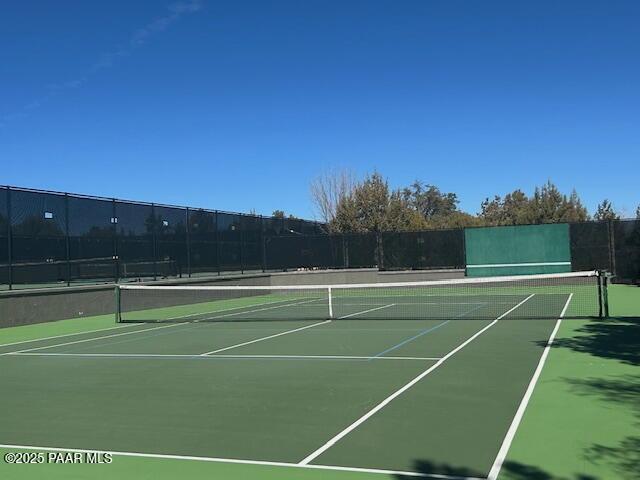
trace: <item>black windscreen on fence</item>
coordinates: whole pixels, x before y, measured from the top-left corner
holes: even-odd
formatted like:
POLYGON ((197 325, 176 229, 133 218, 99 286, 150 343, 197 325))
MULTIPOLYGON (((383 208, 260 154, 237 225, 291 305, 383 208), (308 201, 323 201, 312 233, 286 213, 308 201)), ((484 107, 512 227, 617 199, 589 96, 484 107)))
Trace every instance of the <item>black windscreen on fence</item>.
POLYGON ((633 283, 640 283, 640 220, 620 220, 613 223, 614 236, 613 234, 615 258, 615 272, 616 276, 619 280, 633 283))
POLYGON ((244 215, 240 217, 241 222, 242 242, 242 264, 243 270, 259 270, 263 269, 263 251, 262 240, 263 236, 262 227, 262 219, 259 217, 244 215))
POLYGON ((386 270, 407 269, 465 268, 464 240, 464 232, 461 228, 454 230, 440 230, 409 232, 390 232, 382 234, 383 265, 386 270))
POLYGON ((345 268, 343 236, 339 235, 288 235, 290 236, 269 237, 265 238, 265 246, 266 268, 270 270, 345 268))
POLYGON ((242 270, 242 256, 241 243, 242 241, 240 215, 219 212, 217 220, 218 238, 218 244, 220 268, 225 271, 242 270))
POLYGON ((117 266, 115 259, 115 205, 113 201, 98 199, 68 196, 69 231, 69 257, 72 265, 70 269, 70 280, 113 279, 118 277, 117 266))
MULTIPOLYGON (((399 232, 328 234, 324 224, 294 218, 268 217, 154 204, 0 186, 0 286, 58 283, 112 281, 122 278, 142 279, 228 272, 304 269, 353 268, 374 268, 389 270, 465 268, 464 229, 399 232)), ((618 281, 640 282, 640 220, 613 220, 615 221, 574 223, 569 225, 572 270, 576 271, 602 269, 611 271, 618 281)))
POLYGON ((179 275, 183 270, 186 272, 188 255, 187 248, 187 210, 182 208, 159 206, 154 206, 156 249, 156 267, 157 275, 165 277, 179 275))
POLYGON ((9 266, 9 232, 8 209, 8 189, 0 187, 0 285, 4 284, 8 285, 10 283, 9 266))
POLYGON ((190 267, 190 271, 197 273, 213 273, 219 271, 217 240, 216 213, 212 211, 202 210, 190 210, 188 211, 190 267))
POLYGON ((35 283, 41 279, 45 282, 67 281, 68 275, 68 268, 65 264, 67 257, 67 220, 65 196, 32 191, 12 191, 10 200, 11 210, 11 229, 12 235, 11 270, 12 282, 16 284, 26 284, 35 283))
POLYGON ((572 223, 569 227, 571 262, 573 271, 602 270, 612 271, 610 248, 610 224, 607 222, 586 222, 582 223, 572 223))

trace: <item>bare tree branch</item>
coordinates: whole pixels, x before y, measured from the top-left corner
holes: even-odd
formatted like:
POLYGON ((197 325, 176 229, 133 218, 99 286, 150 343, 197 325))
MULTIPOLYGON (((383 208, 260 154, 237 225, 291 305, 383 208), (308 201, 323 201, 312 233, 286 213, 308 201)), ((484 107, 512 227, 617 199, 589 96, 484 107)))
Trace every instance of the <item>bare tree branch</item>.
POLYGON ((342 169, 331 169, 321 174, 312 181, 310 187, 311 198, 318 215, 325 223, 330 224, 335 220, 338 204, 343 200, 350 197, 354 190, 356 183, 356 178, 354 172, 343 167, 342 169))

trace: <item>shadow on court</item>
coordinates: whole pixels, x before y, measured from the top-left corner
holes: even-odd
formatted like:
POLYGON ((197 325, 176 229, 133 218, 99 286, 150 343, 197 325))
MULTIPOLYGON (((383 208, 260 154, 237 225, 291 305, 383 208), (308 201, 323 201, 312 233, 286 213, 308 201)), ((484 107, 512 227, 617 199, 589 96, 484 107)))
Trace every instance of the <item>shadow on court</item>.
POLYGON ((576 331, 576 335, 570 338, 559 338, 554 341, 553 348, 565 348, 603 358, 618 360, 629 365, 640 365, 640 317, 612 317, 607 319, 589 322, 576 331))
MULTIPOLYGON (((571 477, 561 477, 553 475, 541 468, 534 466, 511 461, 506 461, 502 467, 499 477, 500 480, 601 480, 596 477, 578 474, 571 477)), ((419 473, 430 475, 444 475, 462 479, 467 478, 485 478, 487 474, 479 474, 479 472, 465 468, 459 468, 444 464, 434 462, 427 460, 419 460, 414 463, 413 471, 419 473)), ((416 476, 400 475, 395 475, 394 478, 398 480, 415 480, 416 476)))
MULTIPOLYGON (((544 470, 536 466, 522 464, 517 462, 508 461, 504 463, 499 476, 500 480, 601 480, 596 477, 585 475, 577 475, 570 477, 561 477, 555 476, 544 470)), ((413 471, 427 475, 444 475, 456 478, 485 478, 487 473, 483 474, 476 471, 462 467, 455 467, 445 464, 434 462, 427 460, 417 460, 414 464, 413 471)), ((416 476, 402 475, 398 474, 393 477, 398 480, 415 480, 416 476)))
MULTIPOLYGON (((445 463, 440 463, 425 459, 421 460, 416 460, 412 468, 412 472, 421 473, 431 475, 435 474, 456 477, 476 477, 481 478, 486 476, 477 471, 463 467, 455 467, 445 463)), ((416 476, 397 474, 392 477, 399 480, 415 480, 416 476)))
MULTIPOLYGON (((617 378, 609 379, 596 378, 592 379, 566 379, 577 394, 593 397, 598 401, 603 401, 610 404, 612 408, 621 409, 631 409, 636 419, 636 430, 640 431, 640 379, 640 375, 625 375, 617 378)), ((633 435, 622 438, 617 444, 612 445, 594 444, 584 452, 585 461, 605 463, 612 465, 621 478, 636 478, 640 468, 640 435, 633 435)))

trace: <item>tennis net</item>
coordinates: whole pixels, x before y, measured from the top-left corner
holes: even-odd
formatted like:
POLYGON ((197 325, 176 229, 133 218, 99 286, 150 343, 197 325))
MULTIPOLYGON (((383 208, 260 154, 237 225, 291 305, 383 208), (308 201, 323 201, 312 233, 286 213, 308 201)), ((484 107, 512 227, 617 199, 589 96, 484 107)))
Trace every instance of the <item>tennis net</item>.
POLYGON ((597 271, 553 274, 442 280, 417 282, 326 285, 256 286, 227 286, 203 285, 177 286, 119 285, 116 289, 116 321, 121 322, 178 322, 353 319, 494 319, 501 316, 510 319, 539 319, 564 317, 573 318, 603 317, 607 315, 606 277, 597 271))

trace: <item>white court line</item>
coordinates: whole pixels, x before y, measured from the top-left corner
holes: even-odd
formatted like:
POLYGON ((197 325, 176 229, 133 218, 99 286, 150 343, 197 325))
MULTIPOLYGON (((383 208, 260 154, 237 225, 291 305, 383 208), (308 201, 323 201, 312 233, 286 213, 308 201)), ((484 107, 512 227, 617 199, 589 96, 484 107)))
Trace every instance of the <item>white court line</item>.
MULTIPOLYGON (((265 305, 269 305, 277 303, 289 302, 282 306, 292 305, 290 298, 285 300, 281 300, 269 302, 256 303, 251 305, 231 307, 227 308, 210 311, 196 313, 185 315, 181 315, 169 318, 169 320, 173 320, 192 317, 200 315, 216 314, 217 313, 245 308, 254 307, 259 307, 265 305)), ((325 300, 321 298, 316 298, 304 303, 310 303, 314 301, 325 300)), ((236 314, 245 313, 252 313, 250 312, 243 311, 236 314)), ((317 306, 323 306, 322 304, 317 306)), ((276 308, 274 307, 268 307, 271 308, 276 308)), ((214 318, 219 318, 217 317, 211 317, 214 318)))
MULTIPOLYGON (((292 306, 296 306, 306 304, 317 301, 319 299, 311 299, 313 300, 308 300, 280 305, 250 310, 243 310, 243 311, 226 314, 213 316, 204 320, 212 320, 220 318, 225 318, 227 317, 240 315, 250 313, 254 313, 263 311, 270 310, 292 306)), ((236 307, 239 308, 247 308, 245 307, 236 307)), ((260 320, 257 317, 256 320, 260 320)), ((176 318, 181 318, 180 316, 176 318)))
MULTIPOLYGON (((169 328, 182 325, 185 325, 192 322, 181 322, 168 325, 164 325, 135 331, 103 336, 69 342, 22 350, 14 352, 1 353, 0 355, 4 355, 27 352, 38 350, 64 346, 96 340, 100 340, 115 337, 156 330, 158 329, 169 328)), ((211 319, 221 318, 229 316, 249 313, 253 313, 270 309, 286 307, 287 306, 297 305, 296 303, 281 305, 239 312, 212 317, 211 319)), ((317 300, 313 299, 305 302, 297 302, 300 303, 306 303, 317 300)))
POLYGON ((229 355, 225 354, 204 356, 200 354, 138 354, 116 353, 61 353, 31 352, 19 353, 20 352, 7 354, 11 356, 61 357, 114 358, 174 358, 197 359, 214 359, 218 358, 229 359, 329 359, 362 360, 406 360, 429 361, 437 361, 441 357, 418 357, 396 356, 381 357, 369 356, 326 355, 275 355, 271 354, 259 355, 229 355))
POLYGON ((394 306, 397 304, 391 303, 393 304, 389 304, 374 308, 358 312, 343 316, 337 318, 340 319, 344 319, 370 312, 375 311, 394 306))
POLYGON ((1 355, 7 355, 11 354, 27 352, 44 349, 75 344, 92 341, 99 340, 121 336, 134 334, 141 333, 164 328, 168 328, 186 324, 187 322, 183 322, 185 323, 180 323, 160 326, 128 332, 96 337, 80 340, 45 346, 28 349, 21 350, 13 352, 9 352, 0 354, 1 355))
POLYGON ((65 334, 46 337, 29 340, 26 340, 3 344, 0 344, 0 347, 10 346, 19 344, 28 343, 32 343, 40 341, 65 337, 92 333, 134 326, 138 325, 142 325, 144 323, 129 323, 124 325, 109 327, 105 328, 65 334))
POLYGON ((327 320, 320 322, 294 329, 285 331, 280 333, 256 339, 238 344, 222 348, 212 351, 201 354, 201 356, 206 356, 236 348, 247 345, 270 339, 296 332, 311 328, 331 322, 331 320, 327 320))
POLYGON ((454 476, 442 474, 431 474, 419 472, 351 467, 347 467, 328 465, 302 465, 295 463, 223 458, 215 457, 207 457, 131 452, 66 448, 33 446, 6 444, 0 444, 0 448, 6 449, 23 450, 35 450, 59 452, 104 453, 118 456, 152 458, 176 460, 185 460, 224 463, 256 465, 324 470, 345 471, 391 475, 409 476, 414 477, 431 478, 445 480, 487 480, 483 478, 474 477, 454 476))
POLYGON ((519 307, 533 297, 536 294, 531 294, 526 298, 491 322, 448 353, 433 365, 409 382, 386 398, 350 425, 333 437, 323 445, 311 453, 299 462, 302 465, 306 465, 330 448, 336 443, 383 408, 392 401, 439 367, 450 358, 494 325, 501 319, 519 307))
POLYGON ((558 266, 571 265, 571 261, 560 261, 556 262, 542 262, 522 263, 500 264, 469 264, 465 266, 468 268, 482 268, 505 267, 514 267, 537 266, 558 266))
POLYGON ((497 456, 488 475, 487 480, 496 480, 503 464, 520 423, 522 419, 531 397, 541 373, 563 318, 572 299, 573 292, 569 296, 550 336, 531 380, 518 408, 501 446, 497 456))

